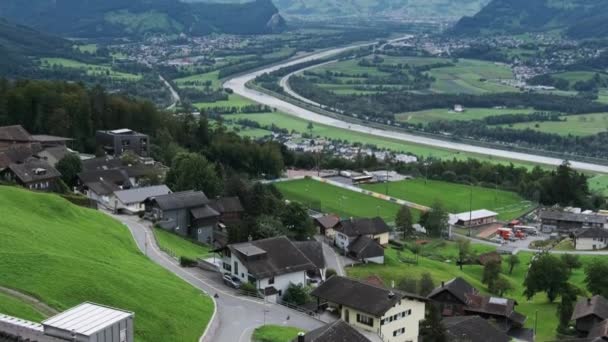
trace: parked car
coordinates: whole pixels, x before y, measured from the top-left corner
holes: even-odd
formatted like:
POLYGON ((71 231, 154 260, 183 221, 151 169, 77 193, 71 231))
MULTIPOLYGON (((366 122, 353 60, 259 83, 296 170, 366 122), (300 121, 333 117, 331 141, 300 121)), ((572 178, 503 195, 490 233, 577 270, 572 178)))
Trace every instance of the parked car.
POLYGON ((239 278, 230 274, 226 274, 223 276, 223 280, 224 284, 228 286, 233 288, 238 289, 240 288, 242 284, 239 278))

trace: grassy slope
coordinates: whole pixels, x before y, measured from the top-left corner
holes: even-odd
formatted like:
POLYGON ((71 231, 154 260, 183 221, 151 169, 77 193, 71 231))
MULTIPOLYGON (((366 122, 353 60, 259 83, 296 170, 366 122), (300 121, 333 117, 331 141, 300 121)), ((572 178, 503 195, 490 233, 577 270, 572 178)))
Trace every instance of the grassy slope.
POLYGON ((209 248, 195 243, 170 232, 160 229, 154 229, 154 234, 158 244, 163 250, 170 251, 170 254, 180 257, 181 256, 193 259, 204 257, 209 254, 209 248))
MULTIPOLYGON (((436 284, 460 276, 480 290, 486 291, 486 287, 481 282, 483 271, 482 266, 476 265, 465 266, 461 272, 454 262, 457 258, 458 250, 454 243, 448 243, 434 242, 424 248, 422 254, 432 257, 419 257, 419 265, 412 265, 399 262, 396 251, 392 249, 388 249, 385 254, 385 265, 374 265, 370 264, 347 269, 348 275, 360 278, 364 278, 372 274, 379 275, 389 285, 393 279, 397 284, 401 279, 408 278, 420 279, 421 274, 427 272, 431 274, 436 284)), ((538 294, 529 301, 522 295, 524 290, 523 285, 526 270, 532 255, 531 253, 519 253, 521 264, 516 267, 512 275, 508 275, 508 262, 503 262, 503 275, 511 284, 514 289, 504 296, 517 300, 519 304, 515 309, 528 317, 526 327, 533 327, 535 314, 538 309, 538 330, 537 341, 541 342, 554 340, 557 323, 556 310, 559 299, 554 303, 549 303, 545 294, 538 294)), ((582 268, 573 272, 570 282, 584 290, 584 272, 582 268)), ((491 247, 479 245, 472 245, 473 249, 478 253, 489 251, 491 247)), ((581 256, 581 261, 586 264, 596 257, 588 256, 581 256)), ((401 253, 403 257, 415 257, 407 250, 401 253)))
POLYGON ((38 322, 44 319, 46 317, 32 306, 18 299, 3 293, 0 293, 0 314, 4 314, 28 320, 38 322))
POLYGON ((295 327, 286 326, 270 325, 267 325, 256 328, 253 333, 252 340, 254 342, 291 342, 295 337, 296 339, 298 333, 303 330, 295 327))
MULTIPOLYGON (((394 222, 395 216, 400 207, 398 204, 382 200, 376 198, 309 179, 277 183, 275 185, 287 199, 300 202, 313 207, 321 205, 321 211, 334 213, 346 217, 370 217, 379 216, 388 222, 394 222)), ((418 217, 419 213, 417 211, 413 211, 414 216, 418 217)))
POLYGON ((61 311, 87 300, 134 311, 136 315, 136 336, 138 341, 196 340, 202 333, 211 316, 213 305, 210 299, 166 270, 148 260, 136 247, 128 230, 118 222, 98 212, 74 206, 54 195, 38 194, 11 187, 0 187, 0 215, 4 219, 0 223, 0 268, 2 272, 0 284, 33 295, 61 311))
MULTIPOLYGON (((437 200, 441 201, 448 211, 454 213, 464 212, 470 210, 470 201, 471 187, 466 185, 430 180, 425 184, 425 179, 415 179, 398 182, 389 183, 388 189, 388 194, 394 197, 414 202, 422 205, 431 206, 437 200)), ((530 203, 525 201, 516 193, 480 187, 473 187, 473 209, 486 209, 495 211, 499 213, 499 219, 505 220, 509 220, 520 216, 528 210, 530 203)), ((380 193, 385 193, 386 188, 386 184, 371 184, 369 185, 364 185, 363 188, 380 193)))

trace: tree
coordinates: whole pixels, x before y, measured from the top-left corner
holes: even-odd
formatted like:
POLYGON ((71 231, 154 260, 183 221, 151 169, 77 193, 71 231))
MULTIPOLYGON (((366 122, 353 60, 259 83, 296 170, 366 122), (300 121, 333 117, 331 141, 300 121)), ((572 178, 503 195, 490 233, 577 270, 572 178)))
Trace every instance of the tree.
POLYGON ((515 254, 511 254, 508 259, 509 269, 509 274, 511 275, 515 266, 517 266, 520 262, 519 257, 515 254))
POLYGON ((588 290, 594 295, 601 295, 608 298, 608 261, 605 260, 595 259, 585 268, 585 283, 588 290))
POLYGON ((397 213, 395 220, 395 224, 398 231, 402 232, 404 239, 409 236, 413 235, 415 231, 413 227, 413 219, 411 211, 409 207, 405 206, 401 206, 401 207, 397 213))
POLYGON ((546 292, 549 301, 552 302, 559 296, 569 278, 570 274, 564 263, 557 257, 547 253, 536 255, 529 268, 524 284, 525 289, 524 294, 529 301, 537 292, 546 292))
POLYGON ((397 288, 402 291, 410 293, 417 293, 417 283, 416 279, 408 278, 402 278, 397 285, 397 288))
POLYGON ((61 177, 65 184, 66 184, 71 188, 75 186, 77 181, 78 175, 82 170, 82 164, 80 159, 77 154, 69 153, 56 164, 56 169, 61 173, 61 177))
POLYGON ((577 269, 583 266, 579 259, 578 255, 572 254, 562 254, 561 256, 561 260, 566 266, 570 273, 573 269, 577 269))
POLYGON ((425 227, 428 235, 432 237, 439 237, 447 230, 448 226, 449 216, 447 212, 444 208, 440 201, 436 201, 433 205, 430 210, 422 215, 421 218, 420 224, 425 227))
POLYGON ((420 333, 424 341, 443 342, 447 342, 447 338, 446 329, 442 321, 441 313, 436 305, 430 304, 428 307, 428 312, 425 319, 420 323, 420 333))
POLYGON ((470 249, 470 240, 464 239, 458 239, 457 244, 458 244, 459 254, 459 262, 460 270, 464 269, 463 268, 463 265, 468 258, 471 252, 470 249))
POLYGON ((513 289, 513 288, 511 284, 507 279, 501 276, 500 276, 494 281, 493 288, 493 293, 497 294, 497 295, 502 297, 503 295, 513 289))
POLYGON ((216 171, 214 164, 210 162, 202 155, 194 153, 180 153, 173 159, 172 166, 167 175, 166 182, 169 187, 174 191, 181 191, 194 190, 203 191, 208 197, 212 198, 221 194, 222 182, 216 171))
POLYGON ((266 216, 264 215, 257 218, 256 226, 254 234, 256 239, 262 239, 280 236, 285 234, 285 229, 281 221, 276 218, 271 216, 266 216))
POLYGON ((432 276, 428 273, 426 272, 421 275, 421 278, 419 282, 419 294, 426 297, 429 294, 434 290, 435 286, 432 276))
POLYGON ((487 284, 489 292, 495 293, 495 282, 499 279, 500 275, 500 264, 497 260, 492 260, 487 262, 484 266, 482 279, 482 283, 487 284))
POLYGON ((567 332, 569 323, 571 319, 574 310, 574 306, 577 299, 579 292, 575 287, 570 284, 565 284, 561 294, 561 301, 558 305, 557 310, 557 315, 559 320, 558 331, 562 333, 567 332))
POLYGON ((281 220, 283 224, 287 229, 288 233, 297 240, 305 240, 313 236, 315 232, 315 227, 305 207, 301 204, 297 202, 291 202, 286 205, 281 216, 281 220))
POLYGON ((282 299, 286 302, 292 304, 300 306, 305 304, 310 301, 310 289, 303 284, 297 284, 290 283, 287 290, 285 292, 282 299))

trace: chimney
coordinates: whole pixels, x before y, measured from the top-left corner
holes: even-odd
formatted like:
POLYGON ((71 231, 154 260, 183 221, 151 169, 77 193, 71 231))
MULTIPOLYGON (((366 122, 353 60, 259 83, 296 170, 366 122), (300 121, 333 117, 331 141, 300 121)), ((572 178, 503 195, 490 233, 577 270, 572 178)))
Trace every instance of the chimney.
POLYGON ((442 280, 441 285, 442 288, 445 287, 445 282, 443 281, 442 280))
POLYGON ((591 298, 587 298, 587 304, 590 305, 591 305, 591 301, 592 299, 591 298))
POLYGON ((388 298, 393 298, 395 295, 391 290, 388 294, 388 298))
POLYGON ((305 342, 305 333, 303 332, 299 332, 297 337, 297 341, 300 342, 305 342))

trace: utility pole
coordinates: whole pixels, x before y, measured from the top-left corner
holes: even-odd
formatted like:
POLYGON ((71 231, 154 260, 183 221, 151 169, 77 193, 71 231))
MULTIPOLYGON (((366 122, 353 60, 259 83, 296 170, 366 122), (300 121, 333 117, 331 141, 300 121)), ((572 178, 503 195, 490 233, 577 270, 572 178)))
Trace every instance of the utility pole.
POLYGON ((387 167, 386 173, 386 177, 385 181, 386 185, 386 194, 388 197, 389 191, 388 186, 389 188, 389 171, 387 167))
POLYGON ((473 187, 471 182, 470 184, 470 202, 469 223, 469 237, 473 236, 472 235, 472 214, 473 196, 473 187))

